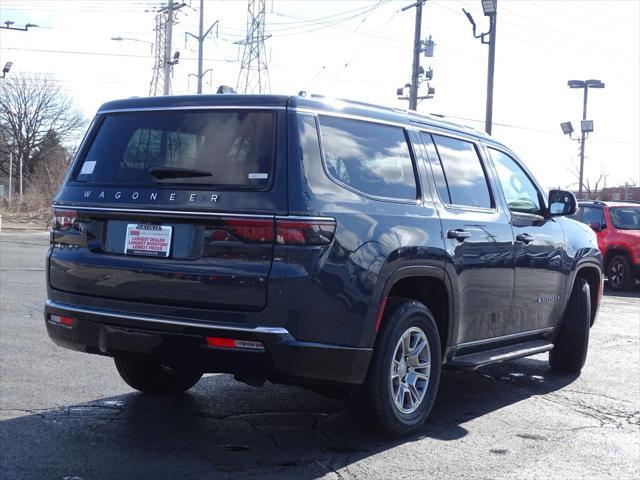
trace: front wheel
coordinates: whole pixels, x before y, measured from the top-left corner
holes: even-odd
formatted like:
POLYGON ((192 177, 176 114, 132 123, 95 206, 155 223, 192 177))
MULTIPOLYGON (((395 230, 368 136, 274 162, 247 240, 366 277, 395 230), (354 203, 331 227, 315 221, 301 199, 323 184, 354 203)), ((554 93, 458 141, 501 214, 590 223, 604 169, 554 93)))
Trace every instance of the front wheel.
POLYGON ((116 356, 114 359, 117 370, 123 380, 130 386, 135 389, 144 393, 148 393, 160 395, 176 395, 184 392, 196 384, 202 378, 202 373, 197 371, 185 370, 178 369, 147 359, 135 357, 123 356, 116 356))
POLYGON ((348 406, 352 415, 390 436, 396 437, 411 434, 422 427, 429 415, 435 400, 439 384, 441 367, 441 349, 438 331, 432 314, 422 303, 407 299, 394 299, 389 302, 382 327, 377 338, 373 356, 365 382, 348 400, 348 406))
POLYGON ((591 320, 591 301, 589 284, 582 278, 577 278, 571 295, 565 316, 562 321, 558 335, 549 354, 549 360, 551 368, 557 371, 576 374, 580 372, 585 363, 587 353, 591 320))

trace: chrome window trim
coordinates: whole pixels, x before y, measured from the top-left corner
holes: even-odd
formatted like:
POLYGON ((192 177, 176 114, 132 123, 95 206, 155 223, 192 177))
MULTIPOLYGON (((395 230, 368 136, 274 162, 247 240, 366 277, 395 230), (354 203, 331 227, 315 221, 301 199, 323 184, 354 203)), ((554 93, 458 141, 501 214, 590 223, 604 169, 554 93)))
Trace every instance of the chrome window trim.
POLYGON ((118 212, 130 213, 151 214, 185 215, 200 216, 206 216, 235 217, 258 218, 264 218, 273 219, 275 215, 261 214, 226 213, 211 211, 212 212, 195 211, 173 210, 145 209, 124 208, 112 207, 104 207, 82 206, 55 204, 51 206, 54 210, 59 209, 91 211, 118 212))
POLYGON ((288 330, 282 327, 265 327, 261 326, 251 327, 246 327, 232 326, 199 322, 175 320, 161 318, 141 315, 134 315, 122 313, 118 313, 106 310, 74 306, 57 302, 47 299, 45 303, 46 307, 77 313, 101 316, 105 317, 127 319, 167 325, 184 326, 203 328, 210 328, 220 330, 259 333, 287 335, 291 336, 288 330))
POLYGON ((155 111, 193 110, 286 110, 286 106, 258 106, 236 105, 228 105, 224 106, 220 105, 191 105, 193 106, 151 107, 135 107, 104 110, 99 110, 96 114, 115 113, 138 112, 155 111))

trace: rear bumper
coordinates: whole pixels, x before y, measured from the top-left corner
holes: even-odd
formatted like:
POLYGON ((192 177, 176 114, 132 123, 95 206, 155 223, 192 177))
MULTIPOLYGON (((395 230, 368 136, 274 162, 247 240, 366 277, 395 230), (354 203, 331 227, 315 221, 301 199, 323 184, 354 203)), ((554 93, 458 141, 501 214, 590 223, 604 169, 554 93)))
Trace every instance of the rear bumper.
POLYGON ((145 355, 172 365, 198 369, 208 372, 224 372, 301 384, 358 384, 364 381, 372 353, 370 349, 297 341, 285 328, 259 327, 249 327, 245 325, 217 324, 172 319, 168 317, 149 317, 108 310, 83 307, 47 300, 44 313, 47 332, 56 344, 69 349, 110 356, 121 354, 145 355), (206 337, 219 337, 262 342, 264 346, 264 351, 249 351, 226 348, 212 348, 207 346, 206 337), (51 314, 73 318, 73 325, 67 326, 51 321, 51 314))

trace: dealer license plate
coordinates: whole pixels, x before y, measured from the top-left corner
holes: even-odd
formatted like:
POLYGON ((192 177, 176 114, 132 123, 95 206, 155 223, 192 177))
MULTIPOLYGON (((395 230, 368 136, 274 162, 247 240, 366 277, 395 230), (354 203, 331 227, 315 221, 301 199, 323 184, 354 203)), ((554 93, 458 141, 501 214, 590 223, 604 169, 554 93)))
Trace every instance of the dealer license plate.
POLYGON ((169 257, 171 243, 172 231, 172 227, 168 226, 145 224, 128 224, 126 232, 125 254, 165 257, 169 257))

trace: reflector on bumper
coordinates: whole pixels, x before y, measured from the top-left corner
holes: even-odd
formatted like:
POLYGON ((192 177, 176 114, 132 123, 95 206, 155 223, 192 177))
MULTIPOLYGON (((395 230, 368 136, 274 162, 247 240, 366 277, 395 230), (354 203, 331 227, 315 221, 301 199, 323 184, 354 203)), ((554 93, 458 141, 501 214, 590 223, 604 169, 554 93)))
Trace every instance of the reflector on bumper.
POLYGON ((264 345, 262 342, 220 337, 206 337, 207 347, 218 348, 238 349, 254 351, 264 351, 264 345))

